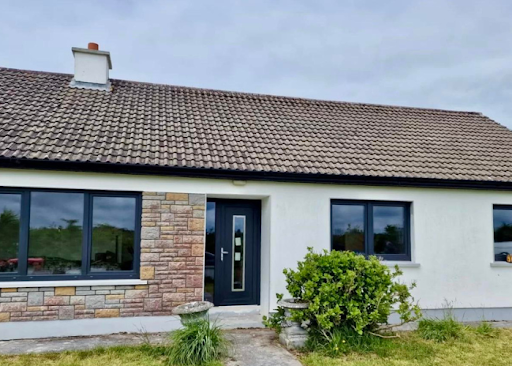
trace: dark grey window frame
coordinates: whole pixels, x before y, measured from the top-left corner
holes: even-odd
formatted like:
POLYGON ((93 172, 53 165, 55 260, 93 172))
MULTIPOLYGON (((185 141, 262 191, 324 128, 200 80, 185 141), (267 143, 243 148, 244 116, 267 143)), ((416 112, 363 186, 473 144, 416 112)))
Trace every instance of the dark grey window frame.
POLYGON ((496 242, 494 226, 494 211, 497 210, 505 210, 512 211, 512 205, 500 204, 493 204, 492 214, 493 216, 493 262, 498 263, 508 263, 505 261, 496 260, 496 256, 495 251, 496 242))
POLYGON ((377 206, 392 207, 404 207, 404 236, 405 254, 377 254, 378 257, 390 261, 411 261, 411 202, 390 201, 348 200, 333 199, 330 206, 331 222, 330 221, 331 250, 333 250, 333 238, 334 234, 333 229, 333 206, 338 205, 351 205, 364 206, 364 221, 365 243, 365 251, 364 255, 368 256, 372 255, 376 255, 374 251, 373 218, 373 207, 377 206))
POLYGON ((20 233, 18 252, 18 272, 14 273, 0 273, 0 282, 15 281, 60 281, 79 280, 114 279, 139 279, 140 275, 140 243, 142 208, 142 198, 139 192, 96 191, 92 190, 43 189, 7 188, 0 188, 0 194, 21 194, 20 233), (30 200, 32 192, 78 193, 84 194, 84 209, 83 226, 82 249, 82 274, 78 275, 59 275, 39 276, 27 275, 28 250, 29 244, 30 214, 30 200), (94 197, 130 197, 136 199, 135 222, 134 255, 133 271, 121 271, 95 272, 90 272, 90 260, 92 245, 92 206, 94 197))

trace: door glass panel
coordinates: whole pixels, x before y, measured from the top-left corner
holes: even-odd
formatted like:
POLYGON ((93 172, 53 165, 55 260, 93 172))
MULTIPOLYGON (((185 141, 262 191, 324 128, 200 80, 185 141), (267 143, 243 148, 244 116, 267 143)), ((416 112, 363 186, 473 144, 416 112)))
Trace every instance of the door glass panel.
POLYGON ((10 273, 17 272, 18 266, 18 253, 20 233, 21 194, 0 194, 0 274, 8 272, 10 273))
POLYGON ((204 299, 213 303, 214 299, 215 262, 216 236, 215 224, 216 202, 207 202, 206 221, 206 234, 205 257, 204 284, 204 299))
POLYGON ((233 254, 232 259, 232 291, 244 291, 245 283, 245 242, 246 220, 246 216, 233 216, 233 246, 232 250, 233 254))
POLYGON ((31 196, 30 211, 30 223, 28 261, 28 275, 80 275, 82 262, 82 239, 84 208, 84 195, 79 193, 33 192, 31 196))
POLYGON ((365 253, 365 234, 364 230, 365 214, 365 205, 332 205, 332 249, 342 251, 353 251, 359 253, 365 253))
POLYGON ((133 270, 135 233, 136 199, 133 197, 117 197, 93 196, 92 215, 92 237, 91 272, 120 271, 128 271, 133 270))
POLYGON ((405 207, 379 206, 374 206, 373 211, 374 250, 375 254, 405 254, 405 234, 404 236, 405 211, 405 207))

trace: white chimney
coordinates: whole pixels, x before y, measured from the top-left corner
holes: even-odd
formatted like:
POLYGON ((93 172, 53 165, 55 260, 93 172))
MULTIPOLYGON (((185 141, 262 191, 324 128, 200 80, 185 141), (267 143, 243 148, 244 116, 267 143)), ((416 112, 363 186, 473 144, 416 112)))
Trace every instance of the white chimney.
POLYGON ((102 90, 110 90, 109 71, 112 67, 110 53, 105 51, 99 51, 99 46, 95 43, 89 43, 87 49, 73 47, 72 50, 75 61, 75 68, 74 77, 70 84, 71 87, 91 89, 102 90))

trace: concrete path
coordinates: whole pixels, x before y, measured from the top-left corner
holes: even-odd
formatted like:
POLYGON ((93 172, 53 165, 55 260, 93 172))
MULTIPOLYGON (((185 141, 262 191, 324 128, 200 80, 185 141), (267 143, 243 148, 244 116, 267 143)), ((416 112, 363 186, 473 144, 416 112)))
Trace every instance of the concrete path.
MULTIPOLYGON (((231 356, 225 366, 301 366, 300 362, 277 342, 277 337, 273 331, 264 329, 240 329, 226 332, 228 340, 233 344, 231 356)), ((154 344, 164 343, 167 338, 167 333, 156 333, 143 336, 139 334, 118 334, 102 336, 77 337, 24 340, 0 341, 0 354, 16 354, 56 352, 93 349, 99 347, 109 347, 123 345, 135 345, 147 342, 154 344)))
MULTIPOLYGON (((117 334, 102 336, 72 337, 62 338, 30 339, 6 341, 0 341, 0 354, 17 354, 40 353, 45 353, 69 351, 84 350, 90 350, 99 347, 109 347, 125 345, 138 345, 146 342, 142 335, 130 333, 132 334, 117 334)), ((155 334, 148 334, 147 337, 152 344, 156 344, 163 343, 168 335, 164 333, 159 333, 155 334)))
POLYGON ((301 363, 289 352, 278 343, 277 338, 274 331, 262 329, 249 329, 247 330, 240 330, 229 332, 228 338, 233 342, 233 359, 227 362, 225 366, 301 366, 301 363))

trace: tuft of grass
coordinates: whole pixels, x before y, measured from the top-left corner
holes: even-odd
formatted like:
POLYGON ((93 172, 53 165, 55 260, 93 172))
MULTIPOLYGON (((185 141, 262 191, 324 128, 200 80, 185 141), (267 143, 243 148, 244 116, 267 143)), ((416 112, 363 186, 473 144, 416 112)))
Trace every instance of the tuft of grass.
POLYGON ((306 349, 310 351, 316 351, 333 357, 352 352, 366 353, 367 352, 373 352, 386 347, 388 342, 383 339, 367 333, 359 334, 353 329, 349 327, 338 327, 328 331, 310 331, 308 339, 306 343, 306 349))
POLYGON ((421 337, 427 340, 432 340, 438 342, 445 342, 449 340, 458 339, 464 337, 466 327, 455 319, 451 314, 447 314, 443 319, 421 319, 418 324, 418 332, 421 337))
POLYGON ((478 335, 486 337, 490 337, 493 338, 497 336, 497 329, 496 329, 488 322, 481 322, 475 329, 475 331, 478 335))
POLYGON ((170 338, 172 343, 169 347, 168 356, 169 365, 184 366, 206 365, 219 360, 227 356, 228 350, 228 344, 220 328, 206 319, 189 322, 182 328, 171 333, 170 338))

